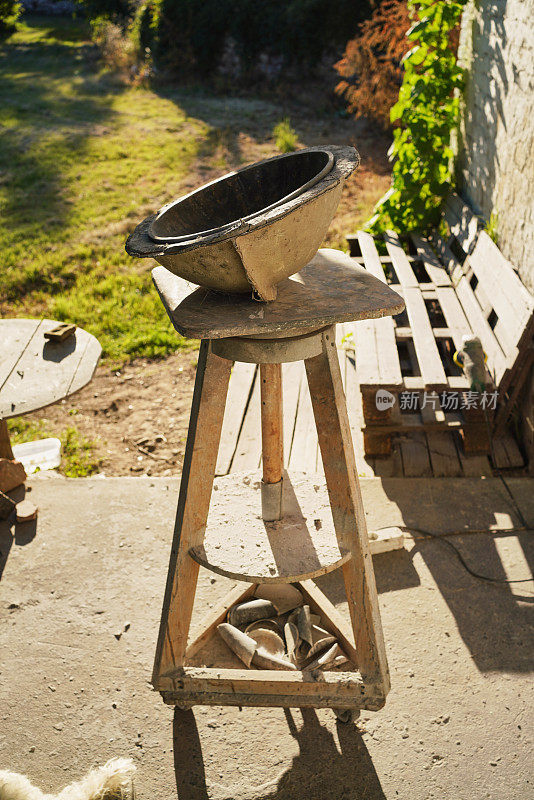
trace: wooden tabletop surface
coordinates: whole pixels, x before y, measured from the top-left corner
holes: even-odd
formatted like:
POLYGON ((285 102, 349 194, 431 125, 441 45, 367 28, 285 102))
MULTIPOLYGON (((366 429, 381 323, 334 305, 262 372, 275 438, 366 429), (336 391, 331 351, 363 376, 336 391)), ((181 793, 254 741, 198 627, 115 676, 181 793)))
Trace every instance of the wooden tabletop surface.
POLYGON ((202 288, 196 289, 160 265, 152 271, 153 280, 175 329, 188 338, 206 338, 213 339, 238 336, 295 333, 337 323, 399 314, 404 308, 404 300, 385 283, 376 278, 343 252, 331 249, 321 249, 304 269, 279 284, 277 300, 268 303, 258 302, 249 295, 226 295, 202 288))
POLYGON ((52 343, 44 338, 44 333, 58 325, 58 321, 26 319, 0 319, 0 419, 5 419, 27 413, 49 405, 74 393, 87 384, 93 376, 102 349, 96 338, 79 327, 72 336, 60 343, 52 343))

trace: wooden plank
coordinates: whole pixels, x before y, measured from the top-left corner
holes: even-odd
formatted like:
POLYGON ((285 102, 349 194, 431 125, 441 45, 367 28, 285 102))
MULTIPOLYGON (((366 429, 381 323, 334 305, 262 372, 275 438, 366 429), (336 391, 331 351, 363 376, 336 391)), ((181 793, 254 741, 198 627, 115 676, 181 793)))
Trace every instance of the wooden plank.
POLYGON ((516 348, 526 327, 530 323, 534 309, 534 299, 523 284, 508 261, 504 257, 497 246, 485 232, 481 231, 475 248, 469 259, 469 266, 473 271, 497 315, 498 319, 493 330, 507 356, 508 363, 516 359, 517 353, 516 348))
MULTIPOLYGON (((76 329, 74 335, 59 343, 46 341, 44 334, 56 326, 57 322, 53 320, 42 320, 27 343, 17 363, 5 380, 0 393, 0 417, 7 418, 27 413, 46 406, 66 397, 76 389, 81 388, 93 375, 100 352, 100 345, 92 335, 80 328, 76 329)), ((0 331, 3 331, 4 325, 13 321, 0 321, 0 331)))
POLYGON ((290 469, 294 471, 307 471, 316 469, 316 458, 317 434, 308 385, 304 371, 302 375, 299 391, 299 397, 295 428, 289 463, 290 469))
POLYGON ((463 473, 465 477, 486 477, 491 476, 493 472, 488 456, 484 455, 467 455, 460 450, 459 453, 460 462, 462 466, 463 473))
POLYGON ((448 245, 435 230, 430 236, 430 240, 436 251, 439 257, 441 262, 447 271, 451 279, 453 286, 456 286, 458 282, 465 273, 464 267, 452 252, 448 245))
POLYGON ((235 452, 230 468, 230 472, 253 471, 259 467, 261 460, 261 437, 260 392, 258 374, 257 372, 248 405, 246 409, 235 452))
POLYGON ((168 683, 175 682, 183 685, 184 691, 215 691, 221 694, 232 694, 236 692, 249 692, 253 694, 257 691, 275 694, 280 693, 284 694, 299 693, 310 696, 320 696, 323 689, 331 688, 335 682, 339 684, 336 688, 340 695, 347 697, 360 695, 364 684, 360 672, 321 672, 321 681, 314 680, 311 672, 304 670, 287 671, 283 670, 235 669, 186 666, 177 673, 166 676, 168 683))
POLYGON ((300 384, 305 374, 304 365, 301 361, 286 363, 282 365, 283 381, 283 396, 284 440, 283 444, 284 450, 284 462, 286 467, 289 467, 289 459, 291 452, 296 422, 300 384))
POLYGON ((446 377, 432 331, 425 304, 417 281, 410 264, 406 258, 396 234, 388 233, 386 239, 386 245, 391 256, 399 279, 403 285, 403 292, 422 378, 425 386, 438 388, 447 385, 446 377))
POLYGON ((7 319, 1 321, 1 334, 2 346, 0 350, 0 391, 13 371, 38 329, 42 320, 28 319, 21 320, 17 319, 7 319))
POLYGON ((431 477, 433 473, 428 450, 428 445, 425 432, 412 433, 408 436, 400 437, 399 444, 402 460, 404 477, 431 477))
POLYGON ((379 255, 372 236, 364 231, 359 231, 357 234, 358 241, 362 254, 364 264, 367 271, 386 284, 386 279, 380 256, 379 255))
POLYGON ((385 422, 367 426, 364 430, 371 432, 386 432, 395 433, 404 432, 407 434, 424 431, 427 432, 448 432, 452 433, 461 431, 464 423, 459 417, 459 414, 453 414, 452 412, 447 414, 446 419, 439 419, 437 414, 435 420, 428 417, 424 421, 419 413, 411 413, 399 414, 397 417, 385 422))
POLYGON ((228 669, 201 667, 186 667, 173 677, 162 678, 162 695, 165 702, 171 704, 235 705, 246 706, 363 708, 378 711, 385 703, 385 694, 379 682, 364 682, 358 672, 327 671, 323 672, 228 669))
MULTIPOLYGON (((316 696, 304 695, 298 692, 286 695, 278 693, 264 694, 257 690, 230 694, 215 692, 198 691, 160 692, 164 703, 171 706, 175 705, 182 710, 191 708, 196 705, 211 706, 257 707, 306 708, 333 708, 341 710, 359 710, 364 709, 372 711, 380 710, 384 706, 384 701, 355 699, 356 695, 351 699, 339 695, 335 689, 323 689, 321 694, 316 696)), ((332 673, 338 676, 338 680, 343 678, 343 673, 332 673)))
MULTIPOLYGON (((357 349, 362 351, 363 369, 358 368, 358 374, 361 385, 369 385, 373 383, 373 372, 377 370, 369 367, 371 357, 376 356, 380 386, 398 387, 402 385, 402 377, 395 338, 395 323, 391 316, 380 320, 372 321, 368 327, 363 327, 364 323, 359 323, 360 329, 355 323, 351 323, 355 341, 361 328, 361 335, 357 349), (372 347, 368 356, 364 355, 366 347, 372 347)), ((358 239, 365 262, 366 269, 379 279, 385 282, 385 275, 372 237, 364 232, 358 232, 358 239)), ((360 357, 358 350, 356 356, 358 361, 360 357)))
POLYGON ((172 669, 183 666, 199 568, 197 563, 189 556, 189 549, 202 541, 208 514, 231 367, 231 362, 212 355, 209 341, 205 340, 201 343, 191 411, 168 574, 159 632, 152 680, 154 687, 158 689, 160 676, 172 669))
POLYGON ((512 387, 508 392, 501 393, 500 404, 494 419, 494 435, 498 436, 504 433, 510 416, 520 395, 522 389, 534 363, 534 346, 531 342, 528 349, 523 348, 524 357, 519 360, 510 383, 512 387))
POLYGON ((436 286, 451 286, 451 280, 446 270, 440 262, 430 246, 427 240, 420 236, 412 233, 410 237, 414 244, 418 255, 422 260, 432 283, 436 286))
POLYGON ((359 380, 362 387, 374 387, 378 386, 394 388, 400 388, 403 384, 403 380, 396 343, 396 329, 392 318, 385 318, 381 320, 370 320, 353 323, 347 323, 347 328, 352 331, 352 337, 355 343, 355 350, 359 380))
POLYGON ((223 338, 237 336, 288 332, 291 336, 306 330, 357 319, 378 318, 402 311, 402 302, 395 292, 353 261, 348 255, 332 249, 321 249, 313 259, 297 274, 279 283, 277 302, 259 304, 248 295, 239 296, 239 300, 205 289, 197 289, 180 302, 176 300, 181 295, 177 285, 185 282, 162 267, 155 268, 151 274, 171 321, 178 332, 189 338, 223 338))
POLYGON ((355 355, 359 379, 362 386, 374 386, 381 385, 381 379, 378 352, 378 347, 376 337, 376 328, 372 320, 363 320, 354 324, 348 329, 352 331, 352 336, 354 343, 355 355))
POLYGON ((510 434, 499 437, 492 438, 491 452, 492 460, 496 468, 503 469, 519 468, 524 466, 524 460, 522 455, 514 438, 510 434))
POLYGON ((323 353, 305 362, 333 518, 341 549, 351 551, 352 558, 343 565, 343 573, 356 650, 358 655, 357 665, 363 676, 382 684, 384 696, 389 688, 389 676, 375 582, 367 534, 366 522, 358 479, 336 348, 334 331, 330 329, 323 334, 323 353))
MULTIPOLYGON (((433 432, 426 429, 426 434, 429 456, 434 477, 450 477, 462 475, 462 469, 459 459, 453 433, 448 431, 440 432, 433 432)), ((431 393, 426 398, 427 402, 422 404, 421 411, 422 421, 425 427, 432 424, 445 422, 445 413, 441 410, 437 393, 431 393)))
POLYGON ((404 251, 396 233, 389 231, 384 236, 387 249, 391 257, 394 268, 401 285, 404 287, 419 287, 419 283, 414 273, 411 265, 404 251))
POLYGON ((493 381, 498 385, 506 369, 506 360, 503 352, 477 302, 465 275, 459 282, 456 288, 457 295, 467 318, 469 319, 473 330, 480 339, 484 350, 487 355, 487 367, 493 381))
POLYGON ((216 470, 216 475, 223 475, 228 473, 236 450, 238 437, 243 422, 245 410, 250 398, 257 368, 256 364, 237 362, 233 366, 230 381, 222 429, 221 439, 218 456, 216 470))
POLYGON ((457 350, 461 349, 463 345, 463 336, 473 333, 453 287, 439 287, 436 292, 438 301, 440 305, 446 320, 448 328, 451 333, 451 337, 457 350))
POLYGON ((404 287, 404 295, 419 366, 425 386, 438 388, 447 386, 447 380, 439 352, 436 345, 425 304, 420 291, 418 287, 404 287))

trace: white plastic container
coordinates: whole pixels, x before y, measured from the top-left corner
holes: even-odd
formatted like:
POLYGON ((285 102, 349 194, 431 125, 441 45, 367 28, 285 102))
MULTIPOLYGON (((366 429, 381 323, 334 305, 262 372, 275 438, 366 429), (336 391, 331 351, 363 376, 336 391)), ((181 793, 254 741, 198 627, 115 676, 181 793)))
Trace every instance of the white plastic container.
POLYGON ((59 467, 61 459, 61 443, 59 439, 55 438, 48 438, 19 444, 12 447, 14 458, 22 463, 28 475, 40 469, 40 471, 54 469, 59 467))

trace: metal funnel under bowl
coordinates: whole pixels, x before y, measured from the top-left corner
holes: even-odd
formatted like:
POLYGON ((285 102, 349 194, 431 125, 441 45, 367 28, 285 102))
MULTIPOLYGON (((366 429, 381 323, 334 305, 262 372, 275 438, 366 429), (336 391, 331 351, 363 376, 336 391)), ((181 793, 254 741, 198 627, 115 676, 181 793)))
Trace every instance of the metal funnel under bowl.
POLYGON ((273 300, 276 296, 276 286, 280 281, 297 272, 312 259, 322 242, 338 205, 344 180, 359 165, 359 156, 353 147, 321 146, 275 157, 230 173, 174 201, 141 222, 127 240, 126 251, 134 257, 151 257, 175 274, 197 285, 227 293, 249 293, 252 289, 261 300, 273 300))

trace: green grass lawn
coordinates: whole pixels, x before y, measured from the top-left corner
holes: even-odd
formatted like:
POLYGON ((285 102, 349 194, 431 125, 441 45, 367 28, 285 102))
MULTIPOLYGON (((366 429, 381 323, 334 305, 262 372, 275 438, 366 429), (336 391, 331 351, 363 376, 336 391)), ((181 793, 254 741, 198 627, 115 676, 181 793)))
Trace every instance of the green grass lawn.
MULTIPOLYGON (((4 316, 43 316, 75 322, 97 336, 103 346, 103 356, 111 365, 142 356, 162 356, 188 344, 173 331, 149 277, 153 261, 129 259, 124 250, 124 241, 137 222, 173 198, 237 166, 271 156, 277 152, 273 128, 288 114, 296 131, 294 144, 309 146, 319 142, 346 143, 354 140, 354 121, 341 119, 325 101, 305 100, 218 95, 197 87, 180 87, 156 82, 150 87, 136 87, 103 66, 84 22, 69 19, 26 17, 15 34, 0 46, 0 251, 3 259, 0 274, 0 313, 4 316)), ((373 133, 366 168, 347 190, 329 235, 328 244, 342 247, 345 233, 367 219, 387 180, 383 169, 374 170, 373 153, 381 146, 373 133)))
POLYGON ((159 300, 151 286, 149 261, 131 261, 123 250, 126 234, 149 208, 158 208, 161 198, 177 193, 207 135, 208 124, 187 115, 177 104, 150 91, 130 87, 99 66, 84 24, 52 17, 44 20, 30 18, 0 51, 0 250, 3 258, 0 279, 1 311, 10 315, 43 315, 73 321, 98 336, 108 359, 161 355, 178 347, 181 341, 170 327, 159 300))

